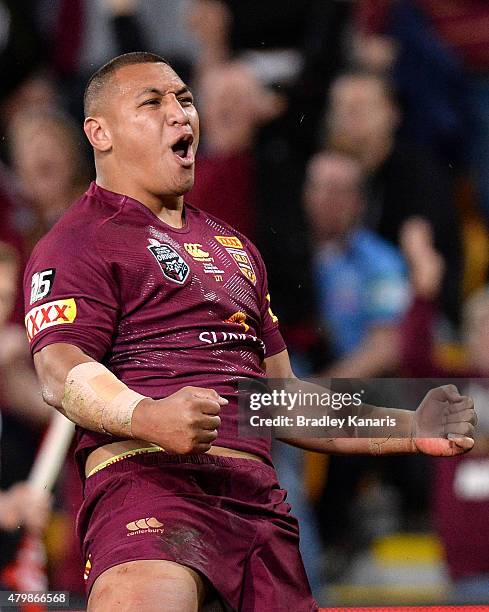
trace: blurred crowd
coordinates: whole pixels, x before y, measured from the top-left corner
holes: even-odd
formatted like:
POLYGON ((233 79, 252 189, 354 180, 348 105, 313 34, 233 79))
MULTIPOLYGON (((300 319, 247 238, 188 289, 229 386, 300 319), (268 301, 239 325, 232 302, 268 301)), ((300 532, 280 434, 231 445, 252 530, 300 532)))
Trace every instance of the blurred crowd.
POLYGON ((0 0, 0 404, 2 419, 0 499, 0 582, 6 583, 21 546, 19 533, 44 532, 50 588, 83 594, 83 565, 72 529, 81 492, 69 459, 53 497, 35 495, 26 480, 52 410, 42 402, 22 328, 23 310, 19 292, 23 266, 34 244, 88 186, 95 170, 81 127, 83 89, 90 74, 116 54, 143 49, 163 55, 193 88, 201 118, 202 142, 197 159, 196 183, 186 200, 231 223, 257 243, 266 261, 273 304, 298 374, 345 378, 463 378, 462 390, 474 395, 481 423, 474 453, 454 461, 413 458, 382 459, 333 457, 328 463, 307 454, 303 460, 278 453, 277 460, 303 522, 304 553, 310 578, 319 597, 323 583, 342 580, 354 558, 377 538, 395 532, 436 532, 443 545, 445 562, 453 584, 450 600, 489 603, 489 58, 489 4, 483 0, 13 0, 0 0))

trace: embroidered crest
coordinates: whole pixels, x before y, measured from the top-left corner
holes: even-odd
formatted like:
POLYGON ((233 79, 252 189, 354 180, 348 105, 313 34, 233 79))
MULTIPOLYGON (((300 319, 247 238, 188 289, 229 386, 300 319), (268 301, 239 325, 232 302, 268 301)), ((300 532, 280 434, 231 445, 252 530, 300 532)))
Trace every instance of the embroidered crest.
POLYGON ((149 239, 150 245, 147 247, 157 261, 165 277, 170 280, 179 284, 183 284, 189 275, 189 267, 182 257, 175 251, 175 249, 167 244, 163 244, 154 239, 149 239))

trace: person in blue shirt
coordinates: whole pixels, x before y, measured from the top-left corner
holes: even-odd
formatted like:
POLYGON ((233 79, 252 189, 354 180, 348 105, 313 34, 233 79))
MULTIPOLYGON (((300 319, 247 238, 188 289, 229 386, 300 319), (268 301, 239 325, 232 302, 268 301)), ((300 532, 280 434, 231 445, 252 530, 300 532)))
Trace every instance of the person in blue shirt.
POLYGON ((399 324, 409 302, 409 287, 404 263, 397 248, 363 225, 364 204, 362 167, 357 160, 342 153, 324 151, 313 157, 308 166, 305 185, 304 200, 314 242, 313 275, 315 281, 317 309, 321 321, 327 327, 335 360, 327 375, 338 377, 376 377, 394 371, 398 363, 399 351, 399 324))

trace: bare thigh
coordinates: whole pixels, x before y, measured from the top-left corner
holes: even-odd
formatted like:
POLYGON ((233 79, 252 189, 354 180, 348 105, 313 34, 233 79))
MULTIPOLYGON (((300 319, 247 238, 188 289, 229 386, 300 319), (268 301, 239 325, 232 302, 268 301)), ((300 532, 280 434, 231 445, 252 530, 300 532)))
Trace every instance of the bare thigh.
POLYGON ((125 612, 198 612, 205 596, 205 588, 202 578, 194 571, 187 567, 170 561, 160 560, 139 560, 125 563, 110 568, 101 574, 96 580, 91 591, 88 604, 87 612, 125 612))

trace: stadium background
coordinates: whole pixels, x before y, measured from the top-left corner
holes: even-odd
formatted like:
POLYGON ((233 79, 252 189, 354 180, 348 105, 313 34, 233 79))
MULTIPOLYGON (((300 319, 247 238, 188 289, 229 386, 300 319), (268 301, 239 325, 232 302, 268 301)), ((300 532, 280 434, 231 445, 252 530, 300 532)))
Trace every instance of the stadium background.
MULTIPOLYGON (((279 316, 296 371, 302 375, 323 374, 338 377, 489 377, 489 294, 486 288, 489 258, 489 6, 482 0, 246 0, 0 0, 0 404, 2 416, 1 488, 5 496, 12 485, 26 479, 50 414, 41 401, 21 327, 23 315, 19 292, 22 267, 33 246, 93 178, 92 160, 81 129, 83 88, 90 73, 114 55, 135 50, 154 51, 166 57, 195 91, 203 134, 195 185, 187 200, 229 221, 257 243, 267 263, 274 312, 279 316)), ((303 553, 314 592, 322 605, 489 603, 489 474, 487 393, 483 379, 475 389, 482 424, 475 452, 463 459, 449 462, 418 457, 382 459, 305 456, 287 447, 276 448, 276 460, 294 510, 301 520, 303 553)), ((68 459, 56 489, 45 538, 50 589, 71 591, 74 605, 83 606, 83 561, 77 557, 73 529, 74 511, 80 495, 72 464, 68 459)), ((4 528, 0 542, 0 559, 4 567, 14 555, 19 538, 4 528)), ((391 406, 400 402, 393 389, 391 406)))

